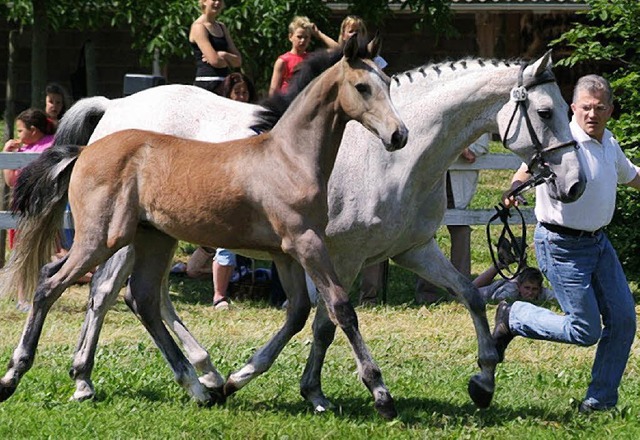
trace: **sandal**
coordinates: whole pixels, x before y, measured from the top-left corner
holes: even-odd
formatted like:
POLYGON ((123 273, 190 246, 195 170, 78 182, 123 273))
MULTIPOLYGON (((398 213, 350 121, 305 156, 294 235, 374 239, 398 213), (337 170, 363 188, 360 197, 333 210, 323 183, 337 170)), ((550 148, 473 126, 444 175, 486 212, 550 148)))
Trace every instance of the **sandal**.
POLYGON ((223 297, 219 299, 215 301, 214 301, 213 305, 214 309, 219 310, 225 310, 229 309, 229 301, 227 297, 223 297))

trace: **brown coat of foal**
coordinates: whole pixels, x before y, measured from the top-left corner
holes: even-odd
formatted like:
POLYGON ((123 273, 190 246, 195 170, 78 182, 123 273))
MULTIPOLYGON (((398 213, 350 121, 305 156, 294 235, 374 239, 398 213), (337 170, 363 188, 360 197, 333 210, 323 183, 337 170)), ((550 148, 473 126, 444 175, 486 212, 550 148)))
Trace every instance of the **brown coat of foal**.
POLYGON ((404 147, 408 133, 389 97, 389 78, 370 60, 380 51, 377 37, 368 46, 364 58, 354 37, 345 45, 343 58, 304 89, 270 132, 255 137, 216 145, 138 130, 116 132, 85 148, 60 147, 40 158, 40 187, 45 194, 25 195, 23 202, 44 203, 44 209, 23 209, 22 237, 6 275, 32 269, 46 259, 48 248, 43 246, 59 223, 67 191, 77 230, 73 246, 66 258, 43 267, 23 335, 0 382, 0 400, 6 400, 15 390, 21 378, 31 366, 46 314, 67 287, 90 268, 102 263, 122 247, 133 243, 135 258, 125 300, 142 322, 174 371, 176 380, 199 402, 215 404, 267 369, 289 339, 302 328, 311 310, 304 279, 305 270, 317 286, 334 322, 343 329, 353 348, 361 378, 374 397, 376 408, 384 418, 396 416, 393 400, 359 332, 356 314, 337 276, 324 243, 324 232, 327 222, 327 185, 347 121, 357 120, 380 138, 389 152, 404 147), (290 299, 286 325, 240 370, 216 387, 205 387, 162 323, 159 291, 166 279, 177 240, 235 249, 253 249, 269 253, 276 262, 290 299))

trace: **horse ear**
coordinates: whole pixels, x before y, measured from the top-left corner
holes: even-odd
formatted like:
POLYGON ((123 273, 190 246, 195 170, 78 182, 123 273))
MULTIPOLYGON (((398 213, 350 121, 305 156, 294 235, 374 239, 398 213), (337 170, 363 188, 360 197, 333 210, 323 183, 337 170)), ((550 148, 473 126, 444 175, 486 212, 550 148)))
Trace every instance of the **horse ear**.
POLYGON ((544 73, 547 69, 551 69, 552 65, 551 55, 552 51, 549 50, 539 59, 532 65, 534 74, 532 76, 536 77, 544 73))
POLYGON ((376 31, 376 33, 372 41, 367 45, 367 49, 371 59, 372 59, 378 56, 380 52, 381 48, 382 41, 379 35, 379 31, 376 31))
POLYGON ((359 34, 355 33, 348 39, 344 47, 343 52, 345 58, 350 61, 355 60, 358 56, 359 48, 358 39, 358 35, 359 34))

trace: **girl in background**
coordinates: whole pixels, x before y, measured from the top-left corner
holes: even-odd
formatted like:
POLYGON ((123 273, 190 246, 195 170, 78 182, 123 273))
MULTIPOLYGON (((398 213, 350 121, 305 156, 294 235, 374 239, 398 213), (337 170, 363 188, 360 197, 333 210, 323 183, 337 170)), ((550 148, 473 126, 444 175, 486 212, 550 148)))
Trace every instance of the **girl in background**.
MULTIPOLYGON (((30 108, 20 113, 17 117, 15 122, 17 139, 10 139, 5 143, 3 152, 25 152, 38 153, 47 149, 53 144, 55 128, 53 121, 40 109, 30 108)), ((18 296, 18 301, 17 306, 18 310, 26 312, 30 309, 30 305, 26 299, 25 293, 21 286, 17 286, 18 296)), ((3 172, 5 181, 8 186, 13 188, 20 173, 20 170, 13 170, 5 169, 3 172)), ((12 249, 16 238, 16 231, 12 229, 8 230, 9 248, 12 249)))
POLYGON ((199 0, 202 13, 192 24, 189 35, 189 41, 192 47, 197 66, 194 84, 217 94, 221 94, 221 87, 224 80, 229 73, 229 68, 237 68, 241 66, 242 58, 227 30, 226 26, 217 20, 225 5, 223 0, 199 0))

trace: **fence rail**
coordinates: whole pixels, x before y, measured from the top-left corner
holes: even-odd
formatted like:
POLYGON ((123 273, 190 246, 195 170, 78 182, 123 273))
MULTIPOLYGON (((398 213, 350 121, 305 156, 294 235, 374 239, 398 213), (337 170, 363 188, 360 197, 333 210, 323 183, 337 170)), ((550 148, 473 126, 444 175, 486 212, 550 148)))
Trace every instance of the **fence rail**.
MULTIPOLYGON (((453 170, 498 170, 505 169, 515 170, 520 166, 521 160, 513 154, 490 154, 478 157, 473 164, 463 163, 455 163, 449 168, 453 170)), ((495 213, 495 209, 467 209, 463 210, 455 209, 450 209, 446 211, 443 224, 448 225, 484 225, 495 213)), ((0 153, 0 169, 18 169, 23 167, 38 156, 38 153, 0 153)), ((0 211, 0 229, 4 229, 15 228, 17 218, 7 211, 0 211)), ((532 208, 526 208, 522 210, 526 224, 534 224, 536 220, 532 208)), ((65 217, 65 224, 70 224, 70 219, 67 212, 67 217, 65 217)))

